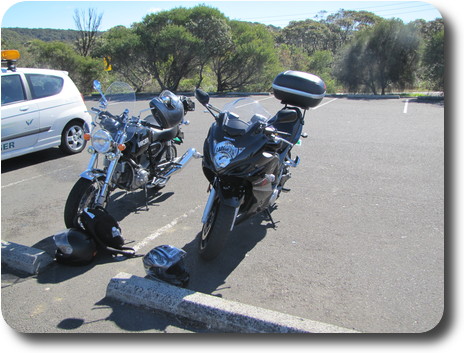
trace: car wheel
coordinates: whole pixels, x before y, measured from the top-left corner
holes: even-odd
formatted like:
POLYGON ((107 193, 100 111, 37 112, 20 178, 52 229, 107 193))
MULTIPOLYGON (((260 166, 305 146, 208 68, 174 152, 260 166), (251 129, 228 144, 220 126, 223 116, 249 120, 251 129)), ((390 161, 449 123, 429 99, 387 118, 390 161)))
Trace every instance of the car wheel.
POLYGON ((80 153, 85 148, 86 142, 84 139, 84 133, 83 122, 73 121, 66 125, 62 133, 60 149, 67 154, 73 154, 80 153))

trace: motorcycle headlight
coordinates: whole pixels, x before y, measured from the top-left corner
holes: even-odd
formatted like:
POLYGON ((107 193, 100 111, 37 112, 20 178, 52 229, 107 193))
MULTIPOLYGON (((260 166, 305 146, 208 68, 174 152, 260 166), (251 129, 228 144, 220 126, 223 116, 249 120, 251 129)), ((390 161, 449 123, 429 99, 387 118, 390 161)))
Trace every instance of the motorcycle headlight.
POLYGON ((242 150, 236 147, 229 141, 223 141, 215 145, 214 156, 213 160, 216 167, 219 169, 225 168, 242 150))
POLYGON ((99 130, 93 134, 92 137, 92 144, 96 151, 100 153, 105 153, 109 151, 112 145, 113 140, 110 134, 105 130, 99 130))

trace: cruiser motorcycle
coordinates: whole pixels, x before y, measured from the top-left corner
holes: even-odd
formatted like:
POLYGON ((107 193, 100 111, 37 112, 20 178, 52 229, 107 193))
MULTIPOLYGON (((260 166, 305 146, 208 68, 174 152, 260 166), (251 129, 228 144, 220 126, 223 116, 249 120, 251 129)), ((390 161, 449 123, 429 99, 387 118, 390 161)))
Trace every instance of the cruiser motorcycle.
POLYGON ((195 97, 215 118, 204 143, 202 165, 204 174, 210 183, 209 195, 202 217, 202 230, 199 236, 199 255, 206 260, 211 260, 217 257, 224 247, 230 233, 235 226, 254 215, 264 211, 275 228, 270 211, 281 193, 291 191, 284 186, 291 176, 290 168, 298 166, 300 161, 299 157, 292 159, 291 154, 292 147, 299 141, 300 137, 308 137, 302 131, 306 110, 319 104, 325 94, 325 84, 319 77, 306 73, 295 71, 287 71, 278 75, 273 83, 274 95, 286 105, 274 117, 258 103, 250 98, 240 98, 219 109, 209 103, 209 95, 200 89, 196 89, 195 97))
POLYGON ((151 100, 148 108, 140 112, 138 116, 131 116, 130 112, 135 106, 135 92, 130 85, 122 82, 113 82, 104 95, 100 82, 94 80, 94 87, 101 95, 99 107, 90 108, 94 114, 91 133, 85 134, 85 139, 92 141, 88 151, 91 155, 87 169, 82 173, 70 192, 65 205, 64 214, 65 225, 69 228, 76 226, 77 219, 85 208, 106 207, 111 193, 117 188, 128 191, 144 189, 147 209, 148 209, 148 189, 158 190, 164 187, 172 175, 182 169, 192 157, 198 157, 195 148, 190 148, 181 157, 177 157, 176 145, 180 145, 183 141, 182 124, 189 124, 184 119, 186 112, 195 110, 195 103, 185 96, 178 96, 167 90, 151 100), (141 114, 151 111, 149 115, 142 119, 141 114))

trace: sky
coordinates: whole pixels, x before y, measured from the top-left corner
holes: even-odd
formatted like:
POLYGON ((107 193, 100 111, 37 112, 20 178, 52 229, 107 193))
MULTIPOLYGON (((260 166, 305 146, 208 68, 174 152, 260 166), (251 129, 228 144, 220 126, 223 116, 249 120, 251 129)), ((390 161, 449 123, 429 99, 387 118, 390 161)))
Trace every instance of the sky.
POLYGON ((279 27, 285 27, 292 20, 314 19, 321 11, 325 11, 329 14, 336 13, 339 9, 354 10, 366 10, 386 18, 400 18, 406 23, 420 18, 430 21, 443 16, 435 6, 442 6, 445 1, 426 2, 414 1, 269 1, 167 1, 33 1, 3 0, 0 6, 0 14, 2 18, 1 27, 47 28, 64 29, 76 29, 73 18, 75 8, 86 10, 90 8, 96 9, 98 13, 103 13, 100 30, 106 30, 117 25, 122 25, 129 27, 132 23, 141 21, 147 14, 176 7, 192 7, 202 3, 219 9, 227 18, 252 22, 258 22, 279 27))

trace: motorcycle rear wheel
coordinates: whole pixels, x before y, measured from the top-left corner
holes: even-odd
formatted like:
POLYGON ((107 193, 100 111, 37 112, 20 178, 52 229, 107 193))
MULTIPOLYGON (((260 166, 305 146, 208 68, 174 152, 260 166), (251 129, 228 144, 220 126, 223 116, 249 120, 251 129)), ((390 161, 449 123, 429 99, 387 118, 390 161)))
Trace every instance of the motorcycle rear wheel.
POLYGON ((222 204, 218 198, 214 203, 209 214, 207 221, 203 226, 199 241, 199 255, 205 260, 209 261, 215 259, 223 249, 231 231, 231 227, 235 218, 235 208, 233 207, 222 204))
MULTIPOLYGON (((78 226, 77 221, 77 216, 87 207, 91 208, 95 206, 95 202, 96 196, 104 183, 103 179, 89 180, 84 178, 80 178, 71 190, 66 202, 64 212, 64 220, 66 228, 70 228, 78 226)), ((106 202, 103 206, 106 206, 106 202)))

